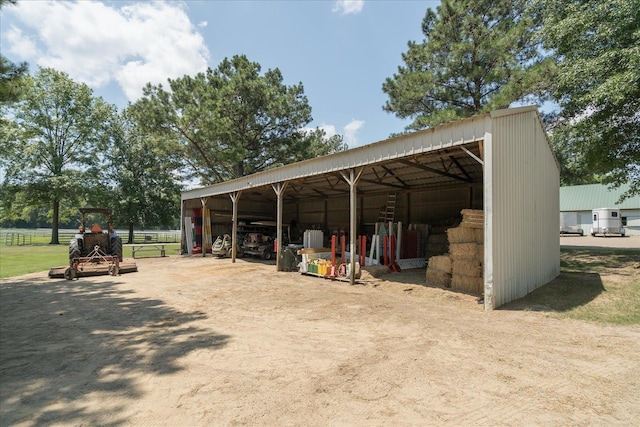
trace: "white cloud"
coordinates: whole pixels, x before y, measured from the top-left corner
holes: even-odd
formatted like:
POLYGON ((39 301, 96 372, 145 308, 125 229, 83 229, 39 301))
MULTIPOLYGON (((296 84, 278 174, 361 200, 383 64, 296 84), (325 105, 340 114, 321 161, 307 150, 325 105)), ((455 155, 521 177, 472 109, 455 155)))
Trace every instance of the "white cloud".
POLYGON ((38 51, 37 50, 36 43, 33 37, 26 36, 19 28, 14 27, 10 27, 8 31, 5 36, 7 42, 11 45, 13 50, 21 53, 25 57, 35 57, 38 51))
POLYGON ((323 124, 317 127, 321 128, 320 129, 324 130, 325 133, 327 138, 329 138, 337 134, 337 133, 336 129, 334 125, 329 125, 323 124))
POLYGON ((342 15, 357 14, 361 12, 364 6, 364 0, 337 0, 332 8, 332 12, 338 12, 342 15))
POLYGON ((358 139, 356 135, 358 131, 365 125, 365 121, 361 120, 353 120, 344 127, 344 142, 350 147, 348 148, 353 148, 359 145, 358 139))
POLYGON ((134 101, 142 95, 142 87, 148 82, 166 84, 167 78, 175 78, 187 74, 192 75, 206 69, 209 53, 202 36, 196 29, 183 9, 182 3, 166 2, 143 2, 118 7, 118 2, 107 5, 94 1, 64 2, 26 2, 18 2, 12 11, 21 23, 21 28, 12 26, 4 36, 7 51, 30 63, 45 67, 51 67, 69 74, 74 80, 83 82, 96 89, 115 81, 119 84, 129 100, 134 101))
MULTIPOLYGON (((347 144, 349 148, 353 148, 360 145, 356 133, 365 125, 365 121, 361 120, 353 120, 344 126, 342 134, 343 138, 343 142, 347 144)), ((324 130, 326 139, 338 134, 338 133, 335 125, 327 124, 322 124, 317 127, 324 130)), ((315 130, 315 128, 303 128, 303 130, 307 132, 311 132, 315 130)))

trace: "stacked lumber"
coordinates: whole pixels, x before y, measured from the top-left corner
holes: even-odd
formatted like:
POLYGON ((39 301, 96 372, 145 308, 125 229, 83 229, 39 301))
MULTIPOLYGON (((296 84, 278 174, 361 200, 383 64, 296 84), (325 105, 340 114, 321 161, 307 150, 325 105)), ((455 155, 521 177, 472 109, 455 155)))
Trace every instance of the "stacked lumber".
POLYGON ((484 256, 484 216, 482 210, 462 209, 463 220, 458 227, 450 228, 446 231, 449 253, 444 255, 429 258, 427 270, 427 283, 434 286, 449 287, 453 289, 481 296, 484 290, 483 266, 484 256))

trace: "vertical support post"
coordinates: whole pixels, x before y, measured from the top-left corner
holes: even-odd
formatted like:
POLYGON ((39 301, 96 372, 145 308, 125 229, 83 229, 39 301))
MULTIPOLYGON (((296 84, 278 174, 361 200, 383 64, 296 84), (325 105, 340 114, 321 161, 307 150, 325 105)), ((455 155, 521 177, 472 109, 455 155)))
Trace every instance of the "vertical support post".
POLYGON ((383 238, 383 262, 385 266, 388 266, 388 241, 389 237, 386 235, 384 235, 383 238))
POLYGON ((357 208, 357 184, 364 169, 362 168, 356 172, 356 169, 350 169, 348 177, 344 172, 341 172, 342 177, 350 185, 350 231, 349 229, 350 237, 350 284, 355 285, 356 263, 356 248, 357 224, 356 220, 357 208))
POLYGON ((181 199, 180 227, 180 253, 182 254, 186 246, 186 231, 184 225, 185 205, 186 201, 181 199))
POLYGON ((277 198, 277 229, 276 240, 277 238, 276 247, 276 271, 281 271, 282 265, 281 266, 282 243, 282 232, 283 198, 284 192, 287 186, 287 182, 282 183, 272 184, 272 188, 276 194, 277 198))
POLYGON ((237 192, 229 193, 232 203, 232 263, 235 263, 237 254, 237 228, 238 204, 242 191, 237 192))
POLYGON ((202 207, 202 257, 206 257, 207 248, 208 242, 207 236, 211 239, 211 231, 210 224, 208 228, 206 222, 208 218, 210 222, 210 213, 207 208, 208 197, 201 197, 200 199, 202 207))
POLYGON ((398 220, 397 224, 396 239, 396 248, 395 259, 399 261, 401 253, 402 235, 402 222, 398 220))
POLYGON ((336 251, 337 241, 337 237, 336 235, 332 235, 331 240, 331 264, 334 268, 336 265, 336 251))

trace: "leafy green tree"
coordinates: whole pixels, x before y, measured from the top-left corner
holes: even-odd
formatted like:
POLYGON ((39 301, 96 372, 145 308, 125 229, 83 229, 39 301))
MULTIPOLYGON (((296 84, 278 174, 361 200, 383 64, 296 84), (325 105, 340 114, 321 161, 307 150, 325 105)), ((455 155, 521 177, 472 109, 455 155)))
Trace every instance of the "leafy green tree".
POLYGON ((554 80, 553 96, 561 108, 559 121, 552 135, 554 146, 580 155, 580 163, 567 172, 573 172, 585 169, 604 178, 604 182, 617 186, 626 183, 631 184, 626 196, 640 195, 640 0, 610 0, 605 2, 594 0, 540 0, 541 14, 544 18, 544 28, 541 33, 545 47, 553 54, 557 63, 557 74, 554 80))
POLYGON ((13 107, 14 124, 18 130, 6 143, 4 152, 0 155, 2 163, 6 168, 5 188, 16 189, 24 193, 21 199, 27 204, 34 207, 49 206, 52 226, 51 244, 59 244, 58 229, 62 202, 76 200, 93 187, 100 184, 90 173, 92 166, 101 162, 101 154, 97 149, 98 143, 107 137, 107 123, 113 112, 113 107, 94 97, 90 88, 84 84, 75 83, 68 75, 49 68, 42 68, 32 77, 28 77, 23 99, 13 107))
POLYGON ((398 68, 398 72, 384 82, 382 89, 390 98, 382 108, 403 119, 413 119, 407 130, 422 129, 495 109, 505 108, 515 102, 523 102, 544 95, 546 87, 544 76, 549 72, 548 65, 541 56, 536 35, 536 18, 529 12, 527 0, 444 0, 435 10, 427 9, 422 25, 422 31, 425 37, 421 43, 409 42, 407 51, 402 56, 405 65, 398 68))
POLYGON ((173 138, 177 146, 176 153, 194 172, 203 184, 211 184, 243 176, 298 160, 328 153, 345 148, 340 137, 324 140, 320 131, 307 132, 304 128, 311 120, 311 110, 301 84, 285 86, 279 69, 269 70, 261 75, 261 66, 242 55, 223 60, 215 70, 210 69, 193 77, 187 76, 169 81, 169 92, 161 86, 146 85, 144 97, 133 106, 134 113, 146 130, 162 133, 173 138))
POLYGON ((101 198, 111 200, 110 205, 114 210, 112 218, 115 225, 125 225, 128 229, 128 242, 133 243, 134 227, 146 228, 152 226, 172 226, 180 213, 180 196, 182 188, 176 170, 178 166, 167 153, 169 147, 166 142, 156 135, 145 135, 134 120, 129 111, 125 110, 117 117, 112 126, 111 141, 105 155, 105 182, 109 184, 104 188, 109 192, 101 198))

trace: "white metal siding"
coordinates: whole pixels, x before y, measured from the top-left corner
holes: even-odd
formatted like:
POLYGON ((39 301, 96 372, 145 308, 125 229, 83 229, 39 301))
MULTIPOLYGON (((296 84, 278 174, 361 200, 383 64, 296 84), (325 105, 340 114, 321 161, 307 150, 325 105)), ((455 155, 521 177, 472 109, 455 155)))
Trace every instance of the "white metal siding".
POLYGON ((620 211, 621 217, 626 218, 626 225, 624 226, 625 230, 625 235, 632 236, 640 236, 640 210, 626 209, 621 209, 620 211))
POLYGON ((489 211, 484 222, 491 240, 485 249, 485 264, 492 264, 486 268, 485 285, 491 294, 485 304, 489 308, 494 308, 524 296, 555 278, 560 272, 559 250, 559 170, 538 115, 534 110, 517 114, 494 117, 492 121, 491 132, 486 153, 492 156, 486 160, 492 163, 485 173, 491 173, 490 177, 485 176, 485 210, 489 211))

